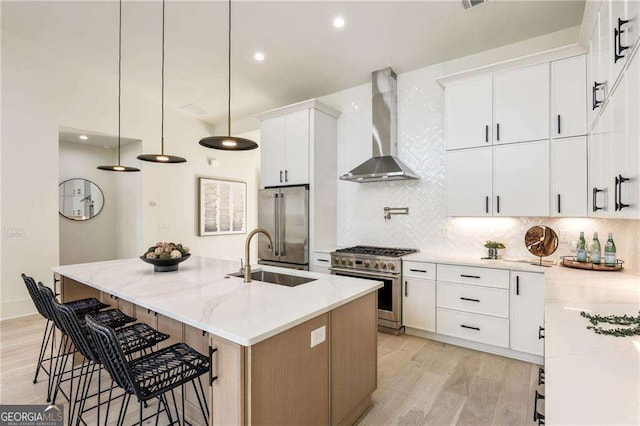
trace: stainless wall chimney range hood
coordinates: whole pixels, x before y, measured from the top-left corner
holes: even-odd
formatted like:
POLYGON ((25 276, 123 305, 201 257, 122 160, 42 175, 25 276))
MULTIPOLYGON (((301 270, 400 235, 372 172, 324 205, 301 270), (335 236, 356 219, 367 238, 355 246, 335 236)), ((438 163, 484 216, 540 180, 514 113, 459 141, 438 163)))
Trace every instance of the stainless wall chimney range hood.
POLYGON ((373 97, 372 101, 373 113, 372 157, 346 174, 339 176, 341 180, 351 181, 361 183, 415 179, 419 179, 397 156, 397 76, 391 67, 372 72, 372 87, 373 97))

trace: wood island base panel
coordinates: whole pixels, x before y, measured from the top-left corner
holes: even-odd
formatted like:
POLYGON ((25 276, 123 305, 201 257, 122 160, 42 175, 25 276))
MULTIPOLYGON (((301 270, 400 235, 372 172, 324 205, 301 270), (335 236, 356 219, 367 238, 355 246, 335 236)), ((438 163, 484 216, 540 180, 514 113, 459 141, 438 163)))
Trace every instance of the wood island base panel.
MULTIPOLYGON (((121 288, 111 292, 103 284, 94 286, 87 280, 81 282, 64 274, 65 267, 58 267, 54 278, 60 281, 61 299, 65 302, 86 297, 96 297, 106 303, 171 336, 161 347, 183 341, 212 359, 210 375, 202 376, 203 385, 208 389, 208 406, 210 410, 210 425, 278 424, 319 424, 348 425, 355 424, 372 406, 372 395, 377 386, 377 290, 380 285, 372 280, 366 290, 327 310, 255 343, 244 345, 182 321, 163 308, 155 310, 149 303, 136 303, 137 297, 121 288)), ((196 394, 189 390, 186 394, 185 416, 194 425, 203 424, 196 394)), ((336 283, 336 277, 305 272, 299 273, 318 277, 317 286, 329 278, 336 283)), ((363 285, 362 280, 347 279, 342 285, 363 285)), ((286 289, 295 292, 299 287, 286 289)), ((270 284, 255 283, 261 286, 270 284)))

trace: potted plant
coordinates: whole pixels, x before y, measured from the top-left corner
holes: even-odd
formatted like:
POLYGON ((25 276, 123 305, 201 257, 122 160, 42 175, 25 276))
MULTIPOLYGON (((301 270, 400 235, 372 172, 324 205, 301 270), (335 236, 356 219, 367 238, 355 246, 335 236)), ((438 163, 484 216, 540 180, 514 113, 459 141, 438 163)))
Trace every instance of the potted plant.
POLYGON ((484 247, 488 249, 488 258, 491 259, 497 259, 498 257, 498 249, 503 249, 506 247, 503 243, 495 241, 487 241, 484 246, 484 247))

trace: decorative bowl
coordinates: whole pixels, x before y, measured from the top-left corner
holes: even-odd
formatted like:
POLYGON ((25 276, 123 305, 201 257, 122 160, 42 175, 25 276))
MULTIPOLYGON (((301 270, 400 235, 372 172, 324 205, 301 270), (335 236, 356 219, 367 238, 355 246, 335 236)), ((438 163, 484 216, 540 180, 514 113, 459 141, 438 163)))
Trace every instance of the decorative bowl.
POLYGON ((169 259, 149 259, 144 256, 141 256, 140 259, 147 263, 154 265, 154 272, 165 272, 178 271, 178 264, 188 259, 192 254, 188 254, 179 258, 169 259))

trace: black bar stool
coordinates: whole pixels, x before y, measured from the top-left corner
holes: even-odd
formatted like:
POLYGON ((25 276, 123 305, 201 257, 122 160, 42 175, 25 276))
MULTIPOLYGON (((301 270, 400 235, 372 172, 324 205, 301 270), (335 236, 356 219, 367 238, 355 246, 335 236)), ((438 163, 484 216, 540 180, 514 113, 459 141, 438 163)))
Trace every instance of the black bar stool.
MULTIPOLYGON (((71 371, 70 400, 69 424, 71 424, 78 406, 77 420, 76 424, 79 424, 83 413, 97 407, 97 423, 99 423, 101 402, 100 397, 102 391, 100 378, 101 364, 93 343, 89 338, 89 333, 84 319, 79 319, 76 313, 67 306, 59 303, 54 299, 52 306, 55 317, 62 328, 62 332, 70 339, 74 347, 84 358, 80 371, 75 398, 73 398, 73 367, 71 371), (96 367, 98 367, 98 379, 97 406, 84 410, 85 402, 89 397, 89 390, 96 367)), ((126 356, 130 357, 137 352, 146 353, 146 350, 169 338, 169 334, 161 333, 142 322, 117 329, 116 334, 126 356)), ((112 393, 112 386, 109 394, 106 418, 105 425, 108 420, 108 414, 112 393)))
MULTIPOLYGON (((49 376, 52 362, 54 341, 53 336, 55 327, 49 314, 44 306, 36 283, 33 278, 28 276, 23 273, 21 275, 30 296, 39 314, 47 320, 44 331, 34 377, 33 384, 37 383, 38 374, 41 368, 49 376), (45 359, 46 349, 50 341, 51 347, 49 358, 45 359), (44 362, 49 361, 49 369, 45 368, 44 362)), ((88 313, 94 313, 110 306, 105 304, 94 298, 87 298, 67 303, 67 305, 81 316, 83 316, 88 313)))
MULTIPOLYGON (((69 356, 74 352, 72 343, 68 337, 63 332, 63 337, 60 341, 56 358, 55 365, 50 369, 47 398, 47 402, 55 402, 64 371, 65 366, 69 356)), ((55 327, 62 332, 63 327, 54 311, 54 304, 58 302, 52 289, 38 282, 38 289, 42 305, 48 316, 52 321, 55 327)), ((135 318, 128 316, 116 309, 94 312, 96 320, 111 327, 118 328, 130 323, 135 322, 135 318)))
POLYGON ((117 425, 123 425, 131 395, 135 395, 139 403, 139 426, 143 425, 143 407, 144 403, 154 398, 159 400, 156 415, 156 422, 163 406, 171 424, 174 424, 167 399, 167 393, 171 392, 178 423, 180 424, 179 412, 175 402, 174 388, 182 387, 182 396, 183 417, 185 416, 184 407, 185 394, 183 385, 191 382, 197 395, 205 424, 209 424, 205 396, 200 377, 210 370, 210 359, 182 342, 132 360, 128 361, 125 356, 123 348, 119 341, 115 330, 111 328, 96 322, 92 315, 86 315, 86 323, 102 364, 109 373, 112 379, 125 393, 119 413, 117 425), (199 385, 199 389, 202 395, 202 400, 198 392, 197 381, 199 385))

